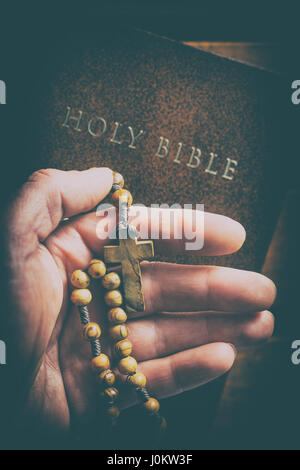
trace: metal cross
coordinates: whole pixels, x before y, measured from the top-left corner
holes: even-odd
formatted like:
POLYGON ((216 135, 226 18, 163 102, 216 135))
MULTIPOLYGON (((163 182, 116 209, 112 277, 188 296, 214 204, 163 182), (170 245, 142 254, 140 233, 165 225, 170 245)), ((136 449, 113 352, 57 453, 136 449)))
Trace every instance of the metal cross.
POLYGON ((153 241, 137 241, 136 237, 133 239, 128 236, 125 239, 119 238, 119 246, 104 246, 104 259, 106 263, 117 264, 121 264, 122 268, 123 287, 125 300, 126 309, 130 312, 141 312, 145 309, 140 266, 140 261, 153 258, 154 254, 153 241))

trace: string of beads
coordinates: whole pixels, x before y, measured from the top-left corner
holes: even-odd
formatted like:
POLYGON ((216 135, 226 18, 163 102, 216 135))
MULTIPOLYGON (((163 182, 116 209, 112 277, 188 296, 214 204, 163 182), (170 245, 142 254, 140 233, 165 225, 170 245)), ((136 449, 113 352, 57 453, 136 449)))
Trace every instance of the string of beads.
MULTIPOLYGON (((105 290, 104 301, 108 308, 107 317, 110 325, 109 334, 114 343, 113 352, 118 361, 117 367, 120 373, 126 376, 126 381, 136 392, 145 409, 156 419, 161 430, 165 430, 166 422, 159 412, 160 405, 157 399, 150 396, 146 387, 147 381, 146 376, 141 372, 137 370, 138 364, 132 354, 133 345, 128 339, 129 331, 127 325, 127 315, 123 305, 122 284, 120 275, 115 272, 108 272, 105 263, 99 259, 91 259, 87 271, 78 270, 74 271, 71 277, 71 283, 75 288, 71 295, 71 301, 78 306, 81 322, 83 326, 83 337, 91 343, 92 357, 92 366, 102 387, 102 397, 106 398, 108 402, 107 412, 114 426, 120 414, 119 408, 115 405, 119 395, 118 389, 114 387, 116 376, 112 370, 109 357, 102 352, 100 339, 101 329, 97 323, 91 322, 87 306, 92 301, 92 294, 88 288, 90 284, 90 277, 94 279, 101 279, 102 285, 105 290)), ((132 196, 128 190, 124 189, 124 180, 121 174, 114 172, 114 180, 112 188, 112 202, 117 207, 125 206, 127 210, 133 202, 132 196)), ((138 236, 135 227, 129 227, 127 211, 120 210, 117 235, 124 229, 129 232, 128 236, 138 236)))
MULTIPOLYGON (((83 337, 90 342, 92 355, 92 367, 97 376, 97 380, 100 384, 102 388, 101 396, 107 400, 108 407, 107 412, 113 426, 115 425, 120 413, 119 408, 115 405, 119 395, 118 389, 113 387, 116 379, 115 375, 110 368, 110 359, 106 354, 102 353, 102 349, 100 339, 102 332, 101 327, 96 323, 91 321, 87 305, 91 302, 92 298, 91 292, 88 288, 90 284, 90 277, 85 271, 79 270, 75 270, 71 277, 71 283, 75 288, 71 295, 71 300, 78 308, 81 323, 83 327, 83 337)), ((106 268, 103 262, 99 260, 93 259, 90 263, 88 269, 89 274, 94 278, 98 278, 106 274, 106 268)))

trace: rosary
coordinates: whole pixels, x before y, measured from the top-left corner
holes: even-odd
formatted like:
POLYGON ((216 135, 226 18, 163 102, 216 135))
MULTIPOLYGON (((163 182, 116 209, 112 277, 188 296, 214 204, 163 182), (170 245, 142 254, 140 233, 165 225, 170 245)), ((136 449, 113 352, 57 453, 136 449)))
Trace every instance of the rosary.
POLYGON ((101 397, 107 401, 107 414, 112 428, 116 426, 120 411, 116 404, 119 393, 115 385, 116 377, 111 368, 110 358, 102 352, 100 337, 101 337, 101 327, 96 323, 91 321, 87 305, 92 301, 92 294, 88 288, 90 284, 90 276, 94 279, 100 279, 105 290, 104 301, 108 308, 107 315, 110 326, 109 331, 111 339, 114 343, 113 352, 118 361, 118 371, 126 376, 126 383, 135 390, 146 411, 156 420, 159 430, 163 431, 166 427, 166 420, 159 414, 160 405, 157 399, 150 396, 146 387, 147 379, 142 372, 137 371, 137 361, 131 356, 132 350, 132 343, 127 339, 129 331, 126 325, 127 313, 143 312, 145 309, 140 266, 140 261, 154 257, 153 241, 137 241, 138 233, 136 228, 128 224, 128 209, 132 204, 133 200, 130 192, 124 188, 124 180, 121 174, 113 172, 112 203, 119 208, 119 222, 117 228, 117 237, 120 245, 104 247, 104 261, 97 259, 91 259, 87 269, 88 273, 81 270, 76 270, 72 273, 71 282, 75 288, 71 295, 71 301, 78 307, 81 323, 83 327, 83 337, 90 342, 92 354, 92 367, 101 386, 101 397), (121 276, 115 272, 107 272, 106 264, 121 265, 121 276))

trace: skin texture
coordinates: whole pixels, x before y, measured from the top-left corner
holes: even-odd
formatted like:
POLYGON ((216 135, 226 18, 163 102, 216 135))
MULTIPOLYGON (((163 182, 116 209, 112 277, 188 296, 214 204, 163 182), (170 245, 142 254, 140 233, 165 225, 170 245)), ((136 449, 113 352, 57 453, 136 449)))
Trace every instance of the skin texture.
MULTIPOLYGON (((9 369, 19 371, 16 378, 13 373, 6 389, 14 388, 20 405, 15 414, 22 417, 22 426, 30 422, 31 429, 36 428, 40 432, 69 434, 76 425, 87 426, 93 414, 97 400, 95 378, 90 366, 90 347, 81 337, 81 328, 76 308, 69 301, 71 289, 69 279, 74 269, 85 269, 92 258, 101 257, 106 240, 99 240, 96 234, 97 216, 90 212, 110 191, 113 177, 110 169, 100 168, 80 172, 74 171, 42 170, 33 174, 25 184, 6 214, 6 238, 5 243, 7 283, 6 290, 6 303, 9 313, 2 321, 4 331, 9 332, 9 346, 12 351, 9 369), (63 218, 71 219, 61 223, 63 218)), ((172 396, 206 383, 226 373, 232 366, 239 346, 266 340, 273 333, 273 316, 268 310, 275 298, 275 284, 260 274, 221 267, 191 266, 144 262, 142 268, 146 311, 139 316, 129 318, 130 340, 133 344, 133 355, 139 363, 138 370, 146 374, 150 392, 158 398, 172 396)), ((194 256, 231 254, 241 247, 245 239, 245 231, 239 223, 223 216, 205 214, 205 247, 194 256)), ((101 325, 104 352, 110 353, 103 300, 103 291, 99 280, 99 288, 92 287, 94 297, 90 307, 92 319, 101 325)), ((157 253, 184 253, 184 240, 171 240, 156 241, 157 253)), ((118 376, 121 397, 120 408, 135 405, 135 395, 122 383, 123 378, 118 376)))

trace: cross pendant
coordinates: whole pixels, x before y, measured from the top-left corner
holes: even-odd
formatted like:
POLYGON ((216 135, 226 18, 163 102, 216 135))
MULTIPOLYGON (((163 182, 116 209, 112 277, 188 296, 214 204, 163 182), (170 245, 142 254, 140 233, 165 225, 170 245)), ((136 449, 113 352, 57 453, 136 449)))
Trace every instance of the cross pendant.
POLYGON ((133 313, 138 312, 143 312, 145 309, 140 266, 141 261, 153 258, 154 254, 153 241, 137 241, 136 237, 133 239, 128 236, 125 239, 119 238, 119 246, 104 246, 104 259, 106 263, 117 264, 121 264, 122 268, 123 287, 125 300, 125 306, 128 311, 133 313))

